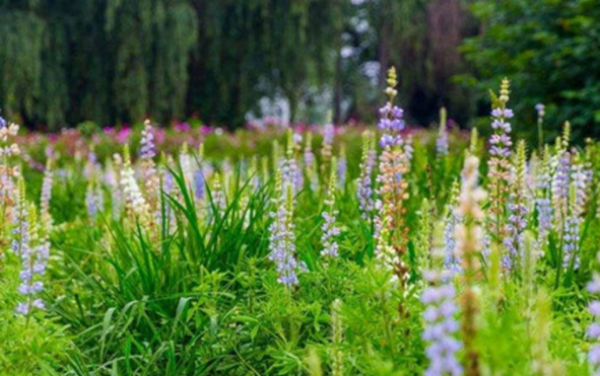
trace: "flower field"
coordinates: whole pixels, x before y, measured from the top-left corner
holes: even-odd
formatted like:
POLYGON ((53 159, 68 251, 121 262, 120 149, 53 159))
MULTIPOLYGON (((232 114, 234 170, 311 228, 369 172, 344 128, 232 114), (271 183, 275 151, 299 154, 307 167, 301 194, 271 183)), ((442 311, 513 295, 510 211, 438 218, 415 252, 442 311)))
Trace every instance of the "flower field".
POLYGON ((441 109, 438 130, 408 130, 397 98, 395 73, 392 68, 377 126, 256 126, 233 134, 205 127, 158 128, 149 120, 138 130, 108 128, 99 132, 65 131, 54 135, 20 132, 18 125, 2 120, 0 127, 1 164, 0 291, 0 375, 391 375, 599 375, 600 366, 600 143, 591 139, 580 145, 571 144, 569 123, 554 144, 527 143, 512 136, 515 126, 535 129, 543 140, 544 105, 537 105, 537 124, 520 123, 511 109, 509 81, 504 79, 493 99, 488 128, 469 132, 446 128, 446 111, 441 109))

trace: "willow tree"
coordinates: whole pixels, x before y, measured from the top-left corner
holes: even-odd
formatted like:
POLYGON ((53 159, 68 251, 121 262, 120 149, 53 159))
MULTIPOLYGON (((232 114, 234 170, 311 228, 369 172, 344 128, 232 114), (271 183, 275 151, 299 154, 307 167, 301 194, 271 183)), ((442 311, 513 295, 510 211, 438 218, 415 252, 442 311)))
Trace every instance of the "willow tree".
POLYGON ((0 0, 0 103, 4 109, 5 116, 10 117, 20 116, 24 118, 33 117, 35 112, 35 103, 40 91, 40 77, 42 70, 42 66, 40 57, 43 49, 44 43, 45 22, 37 13, 39 6, 32 2, 23 0, 0 0))

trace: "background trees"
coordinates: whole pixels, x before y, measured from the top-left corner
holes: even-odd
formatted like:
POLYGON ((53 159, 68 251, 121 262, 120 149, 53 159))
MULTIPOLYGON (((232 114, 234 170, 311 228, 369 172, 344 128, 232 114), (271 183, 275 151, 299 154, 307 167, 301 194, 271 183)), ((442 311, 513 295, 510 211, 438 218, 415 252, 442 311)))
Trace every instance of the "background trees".
POLYGON ((599 26, 592 20, 600 18, 595 0, 545 0, 532 3, 525 0, 492 1, 462 0, 256 0, 250 1, 228 0, 0 0, 0 106, 7 116, 20 118, 27 126, 54 129, 91 119, 101 125, 138 121, 147 115, 162 122, 196 116, 208 123, 236 127, 245 123, 249 112, 260 115, 260 98, 280 98, 287 102, 293 122, 323 122, 329 109, 337 123, 353 119, 370 122, 375 116, 383 70, 391 64, 398 66, 401 98, 411 122, 426 125, 436 118, 439 106, 447 106, 451 117, 463 125, 476 122, 478 116, 487 116, 488 99, 485 94, 504 74, 513 80, 517 111, 522 119, 534 121, 533 104, 546 102, 549 116, 556 120, 571 119, 579 136, 595 134, 585 126, 600 123, 599 66, 599 26))

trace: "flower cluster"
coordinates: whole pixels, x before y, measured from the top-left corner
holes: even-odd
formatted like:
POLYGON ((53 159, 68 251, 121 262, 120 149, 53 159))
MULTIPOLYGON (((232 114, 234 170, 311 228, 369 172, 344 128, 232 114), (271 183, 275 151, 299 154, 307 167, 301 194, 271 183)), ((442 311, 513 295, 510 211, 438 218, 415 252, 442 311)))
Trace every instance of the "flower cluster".
POLYGON ((549 232, 552 226, 553 216, 551 201, 549 197, 551 185, 550 166, 550 153, 547 147, 545 148, 541 166, 537 179, 536 192, 537 190, 535 201, 538 214, 538 247, 543 247, 546 245, 549 232))
POLYGON ((360 175, 357 182, 357 193, 361 215, 364 220, 371 219, 375 206, 372 176, 376 161, 375 138, 374 134, 366 130, 363 134, 363 144, 362 157, 360 165, 360 175))
POLYGON ((16 314, 27 315, 35 308, 41 309, 45 308, 44 302, 37 296, 43 291, 43 283, 40 279, 44 276, 49 255, 50 249, 50 243, 45 239, 39 239, 36 232, 37 228, 37 224, 35 214, 35 208, 32 204, 28 211, 29 215, 29 222, 23 226, 20 235, 20 255, 22 268, 19 275, 21 282, 18 288, 18 292, 23 296, 23 300, 16 306, 16 314))
POLYGON ((321 238, 323 249, 321 252, 321 256, 331 257, 334 258, 339 256, 339 246, 336 239, 340 234, 340 230, 336 224, 336 218, 338 214, 338 211, 334 209, 335 203, 336 176, 335 169, 335 157, 332 161, 332 170, 330 176, 329 186, 325 203, 326 209, 323 211, 322 216, 324 222, 321 228, 323 232, 321 238))
POLYGON ((284 182, 281 173, 279 170, 276 179, 276 190, 273 205, 274 209, 269 214, 273 221, 269 227, 269 259, 275 263, 280 282, 289 287, 298 284, 297 272, 298 266, 296 258, 296 251, 293 218, 294 203, 293 192, 293 188, 291 182, 284 182))
POLYGON ((518 143, 517 152, 517 158, 514 179, 509 199, 508 210, 509 215, 506 229, 507 235, 504 239, 504 245, 508 251, 503 256, 503 267, 507 270, 511 270, 515 261, 523 261, 524 239, 524 232, 527 225, 527 219, 528 209, 525 203, 525 189, 526 157, 525 143, 522 141, 518 143))
POLYGON ((504 239, 505 231, 502 221, 503 222, 506 210, 506 203, 508 198, 511 167, 510 157, 512 142, 510 135, 512 127, 509 121, 514 115, 512 110, 506 107, 509 100, 509 82, 506 78, 501 82, 500 94, 494 105, 491 115, 493 120, 491 126, 494 132, 490 139, 490 148, 489 152, 490 156, 488 163, 490 182, 490 205, 491 223, 490 230, 494 237, 495 242, 500 243, 504 239))
POLYGON ((376 251, 385 253, 380 257, 393 267, 394 272, 399 280, 405 281, 408 271, 407 265, 403 259, 407 251, 407 228, 405 222, 405 208, 404 201, 408 199, 407 183, 404 176, 409 170, 409 158, 407 158, 405 146, 399 132, 403 129, 402 110, 392 105, 397 92, 394 88, 397 84, 396 70, 392 67, 388 72, 386 93, 389 98, 387 104, 379 111, 382 117, 377 127, 384 131, 380 143, 383 149, 379 159, 379 175, 377 176, 379 201, 376 205, 379 211, 375 219, 377 247, 376 251))

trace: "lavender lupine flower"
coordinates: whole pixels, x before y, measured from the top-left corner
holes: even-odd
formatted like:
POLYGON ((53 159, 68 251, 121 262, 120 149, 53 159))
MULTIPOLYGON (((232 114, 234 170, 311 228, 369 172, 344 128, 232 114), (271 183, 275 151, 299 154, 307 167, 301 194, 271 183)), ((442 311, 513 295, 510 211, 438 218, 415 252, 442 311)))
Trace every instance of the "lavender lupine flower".
POLYGON ((50 203, 52 192, 53 179, 52 160, 48 159, 44 173, 40 201, 40 208, 41 224, 44 232, 47 236, 51 230, 52 226, 52 218, 50 212, 50 203))
POLYGON ((521 258, 524 245, 524 233, 526 226, 526 217, 528 212, 524 203, 520 202, 516 199, 515 195, 511 195, 508 206, 509 215, 507 228, 506 228, 508 236, 504 239, 504 245, 508 251, 508 253, 504 254, 502 260, 502 264, 505 270, 511 270, 513 266, 513 261, 521 258))
MULTIPOLYGON (((196 200, 203 200, 205 197, 205 180, 204 175, 202 169, 199 169, 195 172, 194 177, 194 184, 195 182, 194 191, 196 200)), ((172 178, 171 176, 171 180, 172 182, 172 178)))
POLYGON ((327 123, 323 128, 323 144, 330 145, 333 143, 335 134, 335 128, 333 124, 331 123, 327 123))
POLYGON ((449 270, 440 268, 445 255, 440 226, 436 226, 436 230, 434 234, 434 242, 431 252, 431 260, 432 268, 424 273, 424 279, 429 283, 421 297, 421 301, 426 307, 423 313, 423 318, 425 322, 425 329, 422 335, 423 339, 428 343, 426 353, 429 360, 429 365, 423 375, 430 376, 462 375, 463 369, 458 360, 457 353, 462 347, 461 342, 455 337, 460 326, 455 317, 458 310, 455 301, 456 292, 452 280, 453 273, 449 270))
POLYGON ((361 217, 365 220, 370 219, 375 208, 375 206, 372 174, 376 161, 375 139, 373 133, 366 131, 363 134, 363 150, 361 163, 359 167, 360 169, 360 175, 357 184, 357 192, 359 203, 359 208, 361 212, 361 217))
POLYGON ((458 183, 454 183, 452 190, 452 201, 448 206, 447 210, 448 214, 445 221, 444 226, 443 238, 445 246, 444 268, 454 274, 462 272, 461 261, 455 250, 456 246, 455 235, 457 225, 463 221, 458 211, 458 203, 457 201, 459 188, 458 183))
POLYGON ((273 221, 269 228, 269 259, 275 263, 280 282, 289 287, 298 284, 297 271, 299 266, 296 260, 295 235, 294 233, 293 214, 294 203, 293 192, 293 186, 288 182, 283 183, 279 170, 276 179, 276 195, 274 201, 274 208, 270 215, 273 221))
POLYGON ((303 175, 298 167, 295 154, 298 147, 294 139, 294 135, 291 130, 288 133, 288 142, 286 154, 286 158, 281 161, 280 167, 282 171, 283 175, 283 181, 287 183, 288 182, 292 184, 294 194, 298 192, 302 188, 303 184, 303 175))
MULTIPOLYGON (((45 274, 47 262, 49 257, 50 245, 48 241, 43 238, 38 245, 32 246, 32 242, 36 240, 31 234, 30 230, 37 228, 33 219, 29 221, 28 225, 24 227, 25 231, 21 233, 21 257, 22 269, 19 275, 22 283, 18 286, 18 291, 23 297, 23 301, 18 304, 16 308, 16 314, 27 315, 31 312, 33 308, 43 309, 45 307, 43 301, 36 296, 43 290, 43 282, 39 279, 45 274)), ((36 208, 29 212, 33 214, 36 208)))
POLYGON ((409 158, 400 131, 404 128, 403 113, 401 109, 392 105, 397 94, 395 88, 397 84, 397 77, 395 69, 391 67, 388 72, 386 93, 388 97, 387 103, 380 111, 382 117, 377 125, 383 132, 380 144, 383 150, 379 160, 379 174, 377 178, 379 200, 376 204, 378 211, 375 221, 375 234, 377 258, 384 266, 393 270, 396 279, 404 283, 408 274, 408 265, 404 259, 407 252, 407 230, 404 213, 405 209, 404 201, 408 198, 408 184, 404 176, 409 170, 409 158))
POLYGON ((517 147, 516 163, 514 177, 509 198, 508 209, 508 223, 506 227, 507 236, 504 239, 503 243, 508 252, 503 255, 502 262, 505 270, 511 270, 515 261, 523 261, 524 257, 523 253, 524 249, 524 234, 527 224, 527 219, 528 209, 525 203, 525 186, 526 164, 526 150, 524 141, 520 141, 517 147))
POLYGON ((574 268, 578 270, 579 264, 579 258, 578 251, 580 236, 580 219, 576 217, 569 216, 566 220, 564 224, 563 237, 563 267, 568 268, 573 261, 574 268))
POLYGON ((579 268, 579 253, 578 255, 580 236, 580 229, 583 222, 582 215, 584 211, 584 205, 587 198, 587 176, 584 170, 583 164, 577 162, 572 169, 572 190, 571 199, 569 207, 569 214, 565 221, 563 235, 563 266, 568 267, 572 261, 575 268, 579 268))
POLYGON ((393 105, 389 100, 385 106, 380 109, 380 119, 377 126, 383 133, 380 140, 379 144, 382 148, 398 146, 402 144, 402 139, 399 132, 403 130, 405 126, 405 123, 403 119, 403 109, 393 105))
POLYGON ((549 148, 545 148, 542 163, 537 180, 536 206, 538 213, 538 248, 544 247, 547 242, 547 237, 552 226, 553 216, 551 201, 549 197, 551 187, 550 164, 549 148))
POLYGON ((325 201, 325 209, 322 214, 324 222, 321 228, 323 232, 322 234, 321 241, 324 249, 321 252, 321 256, 334 258, 339 256, 339 246, 336 239, 340 234, 340 230, 336 225, 336 218, 339 212, 334 209, 335 201, 336 174, 335 169, 335 157, 332 162, 332 170, 330 176, 329 186, 326 200, 325 201))
POLYGON ((439 132, 436 141, 436 149, 437 155, 442 157, 448 155, 449 148, 449 144, 447 128, 447 116, 446 109, 442 107, 440 110, 440 117, 439 132))
POLYGON ((153 128, 149 120, 145 120, 145 127, 142 132, 142 136, 140 142, 140 147, 139 154, 140 158, 144 160, 153 159, 156 155, 156 150, 154 140, 153 128))
POLYGON ((36 297, 43 289, 43 282, 37 280, 36 276, 43 276, 45 273, 46 265, 49 254, 49 242, 45 242, 32 249, 25 249, 22 253, 22 271, 20 272, 21 284, 18 289, 19 293, 24 296, 24 301, 18 304, 16 308, 16 313, 23 315, 27 315, 31 312, 33 308, 44 309, 45 305, 41 299, 36 297))
POLYGON ((88 185, 85 198, 85 202, 87 209, 89 215, 92 220, 95 220, 99 211, 103 209, 104 203, 104 197, 101 189, 97 181, 91 181, 88 185))
POLYGON ((562 151, 554 174, 551 188, 552 192, 553 211, 554 211, 557 228, 563 228, 565 219, 567 215, 568 205, 569 178, 571 166, 571 158, 570 153, 566 151, 562 151))
MULTIPOLYGON (((591 301, 588 307, 588 310, 593 317, 593 322, 587 327, 587 336, 593 343, 588 353, 588 361, 592 369, 593 375, 600 375, 600 341, 599 343, 600 335, 600 300, 596 299, 591 301)), ((587 286, 587 290, 591 293, 596 295, 600 294, 600 276, 598 273, 594 273, 592 279, 587 286)), ((600 255, 597 255, 598 259, 600 263, 600 255)))
POLYGON ((512 110, 506 107, 509 100, 509 92, 510 83, 506 78, 501 81, 500 94, 491 113, 492 119, 491 127, 494 132, 490 138, 490 158, 488 162, 490 182, 489 186, 490 196, 490 221, 489 232, 496 246, 500 246, 506 236, 504 221, 506 213, 506 207, 509 191, 511 167, 510 157, 512 142, 510 135, 511 131, 511 125, 509 121, 514 115, 512 110))

